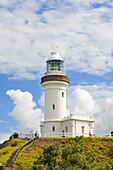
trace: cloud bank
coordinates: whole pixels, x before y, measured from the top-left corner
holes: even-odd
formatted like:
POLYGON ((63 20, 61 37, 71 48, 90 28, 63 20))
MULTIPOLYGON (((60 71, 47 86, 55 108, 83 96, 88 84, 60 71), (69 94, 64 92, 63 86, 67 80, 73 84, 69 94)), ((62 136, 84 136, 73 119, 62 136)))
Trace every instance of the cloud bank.
POLYGON ((52 0, 54 1, 46 0, 41 1, 33 0, 31 1, 27 0, 23 0, 3 1, 0 2, 0 35, 1 39, 0 44, 0 73, 4 74, 8 74, 10 78, 17 79, 35 79, 41 75, 44 70, 45 66, 45 61, 48 57, 51 51, 50 46, 51 43, 56 46, 59 46, 59 50, 64 58, 67 70, 74 70, 79 72, 102 76, 105 74, 113 71, 113 46, 112 48, 113 40, 113 5, 112 1, 108 1, 104 0, 98 2, 97 0, 87 0, 87 2, 83 1, 75 0, 77 1, 69 0, 71 1, 65 0, 52 0))
POLYGON ((69 94, 67 99, 68 101, 68 106, 71 112, 72 112, 76 115, 81 115, 85 116, 94 114, 97 109, 97 107, 94 100, 88 91, 83 89, 77 88, 75 88, 73 92, 72 90, 72 93, 69 94))
POLYGON ((22 91, 18 89, 19 90, 15 90, 11 89, 13 90, 9 90, 5 93, 10 96, 10 97, 13 101, 14 107, 12 111, 12 112, 9 113, 9 116, 11 116, 17 121, 18 125, 18 129, 23 130, 27 129, 28 130, 34 130, 39 132, 39 127, 41 114, 41 110, 40 109, 36 107, 36 103, 33 100, 32 94, 30 94, 27 90, 26 92, 22 92, 22 91))
POLYGON ((108 136, 112 130, 113 132, 113 122, 112 124, 113 120, 113 97, 110 98, 106 98, 104 101, 104 109, 102 113, 98 115, 96 119, 97 121, 96 125, 97 125, 96 129, 98 132, 99 133, 103 132, 107 134, 108 136))

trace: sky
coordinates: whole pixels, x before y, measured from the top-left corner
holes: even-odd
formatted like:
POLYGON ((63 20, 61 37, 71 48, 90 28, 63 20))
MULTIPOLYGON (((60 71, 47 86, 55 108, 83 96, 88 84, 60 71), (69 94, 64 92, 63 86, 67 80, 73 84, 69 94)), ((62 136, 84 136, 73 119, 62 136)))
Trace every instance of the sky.
POLYGON ((58 51, 64 60, 66 74, 70 79, 70 84, 67 90, 67 110, 69 110, 76 115, 93 115, 95 122, 95 134, 109 134, 113 129, 113 0, 86 0, 88 1, 80 0, 4 0, 0 0, 0 143, 7 138, 14 132, 30 132, 31 130, 39 132, 39 126, 40 122, 43 118, 44 112, 44 91, 40 83, 42 77, 46 71, 46 61, 50 55, 51 51, 51 46, 58 51))

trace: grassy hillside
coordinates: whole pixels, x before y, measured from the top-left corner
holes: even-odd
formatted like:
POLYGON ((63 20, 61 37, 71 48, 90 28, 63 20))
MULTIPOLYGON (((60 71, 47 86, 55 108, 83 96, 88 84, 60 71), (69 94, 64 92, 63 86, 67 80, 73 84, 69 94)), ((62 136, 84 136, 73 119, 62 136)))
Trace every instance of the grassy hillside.
MULTIPOLYGON (((16 164, 21 166, 23 170, 60 170, 58 169, 67 170, 113 170, 113 138, 111 137, 77 137, 75 138, 60 138, 56 139, 50 138, 42 138, 35 140, 21 151, 15 163, 16 164)), ((6 158, 4 157, 5 153, 6 152, 10 153, 10 150, 8 144, 1 148, 0 151, 0 161, 4 162, 6 158), (2 157, 3 155, 4 159, 2 157)), ((23 139, 22 142, 20 139, 15 141, 19 144, 19 146, 23 143, 23 139)), ((12 148, 11 151, 12 153, 12 148)))
POLYGON ((7 160, 12 153, 18 148, 26 142, 26 140, 18 138, 18 139, 9 140, 4 142, 4 143, 0 145, 0 164, 3 165, 4 165, 7 160))
POLYGON ((31 170, 34 164, 34 160, 35 161, 40 157, 38 156, 42 155, 44 148, 45 148, 51 144, 54 143, 52 144, 56 143, 60 143, 61 141, 61 139, 44 138, 43 138, 42 138, 35 140, 25 148, 24 148, 18 156, 18 158, 15 163, 16 165, 20 165, 22 168, 22 170, 31 170))

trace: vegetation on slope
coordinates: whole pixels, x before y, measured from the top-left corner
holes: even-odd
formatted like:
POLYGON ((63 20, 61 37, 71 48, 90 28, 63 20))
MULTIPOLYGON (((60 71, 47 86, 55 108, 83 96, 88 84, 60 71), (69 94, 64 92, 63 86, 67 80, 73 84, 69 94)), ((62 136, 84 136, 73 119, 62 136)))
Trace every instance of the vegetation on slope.
POLYGON ((55 143, 50 145, 45 148, 44 147, 43 153, 34 163, 33 170, 60 170, 58 169, 67 170, 113 170, 113 139, 108 137, 104 138, 88 137, 78 137, 71 139, 67 139, 61 140, 60 144, 55 143))
MULTIPOLYGON (((68 138, 57 138, 59 139, 53 138, 55 139, 49 138, 40 138, 36 140, 35 140, 23 149, 19 154, 16 161, 15 160, 15 165, 17 165, 21 166, 22 170, 60 170, 58 169, 67 170, 113 170, 113 137, 84 137, 80 136, 82 137, 68 138)), ((8 146, 3 147, 7 150, 8 146)), ((4 148, 0 149, 1 150, 4 148)), ((1 156, 0 159, 1 161, 1 156)))
POLYGON ((40 138, 36 140, 35 140, 21 151, 18 156, 17 161, 16 159, 15 165, 19 165, 22 169, 23 170, 31 170, 34 165, 34 161, 35 161, 39 158, 43 151, 45 147, 49 146, 48 145, 57 142, 55 143, 60 143, 60 139, 44 138, 40 138))
POLYGON ((26 140, 19 138, 18 139, 14 139, 6 141, 4 143, 0 145, 0 164, 3 165, 5 164, 11 154, 18 148, 26 142, 26 140))

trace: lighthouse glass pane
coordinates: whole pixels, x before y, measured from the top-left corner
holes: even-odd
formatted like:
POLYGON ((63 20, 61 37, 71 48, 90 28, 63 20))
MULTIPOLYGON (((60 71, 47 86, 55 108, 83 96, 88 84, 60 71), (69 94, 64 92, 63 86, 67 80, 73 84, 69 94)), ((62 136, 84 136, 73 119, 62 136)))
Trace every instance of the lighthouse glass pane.
POLYGON ((50 65, 51 64, 47 63, 47 71, 51 70, 50 69, 50 65))
POLYGON ((53 71, 54 70, 59 71, 63 71, 63 62, 58 60, 52 60, 48 62, 47 65, 47 71, 53 71))

